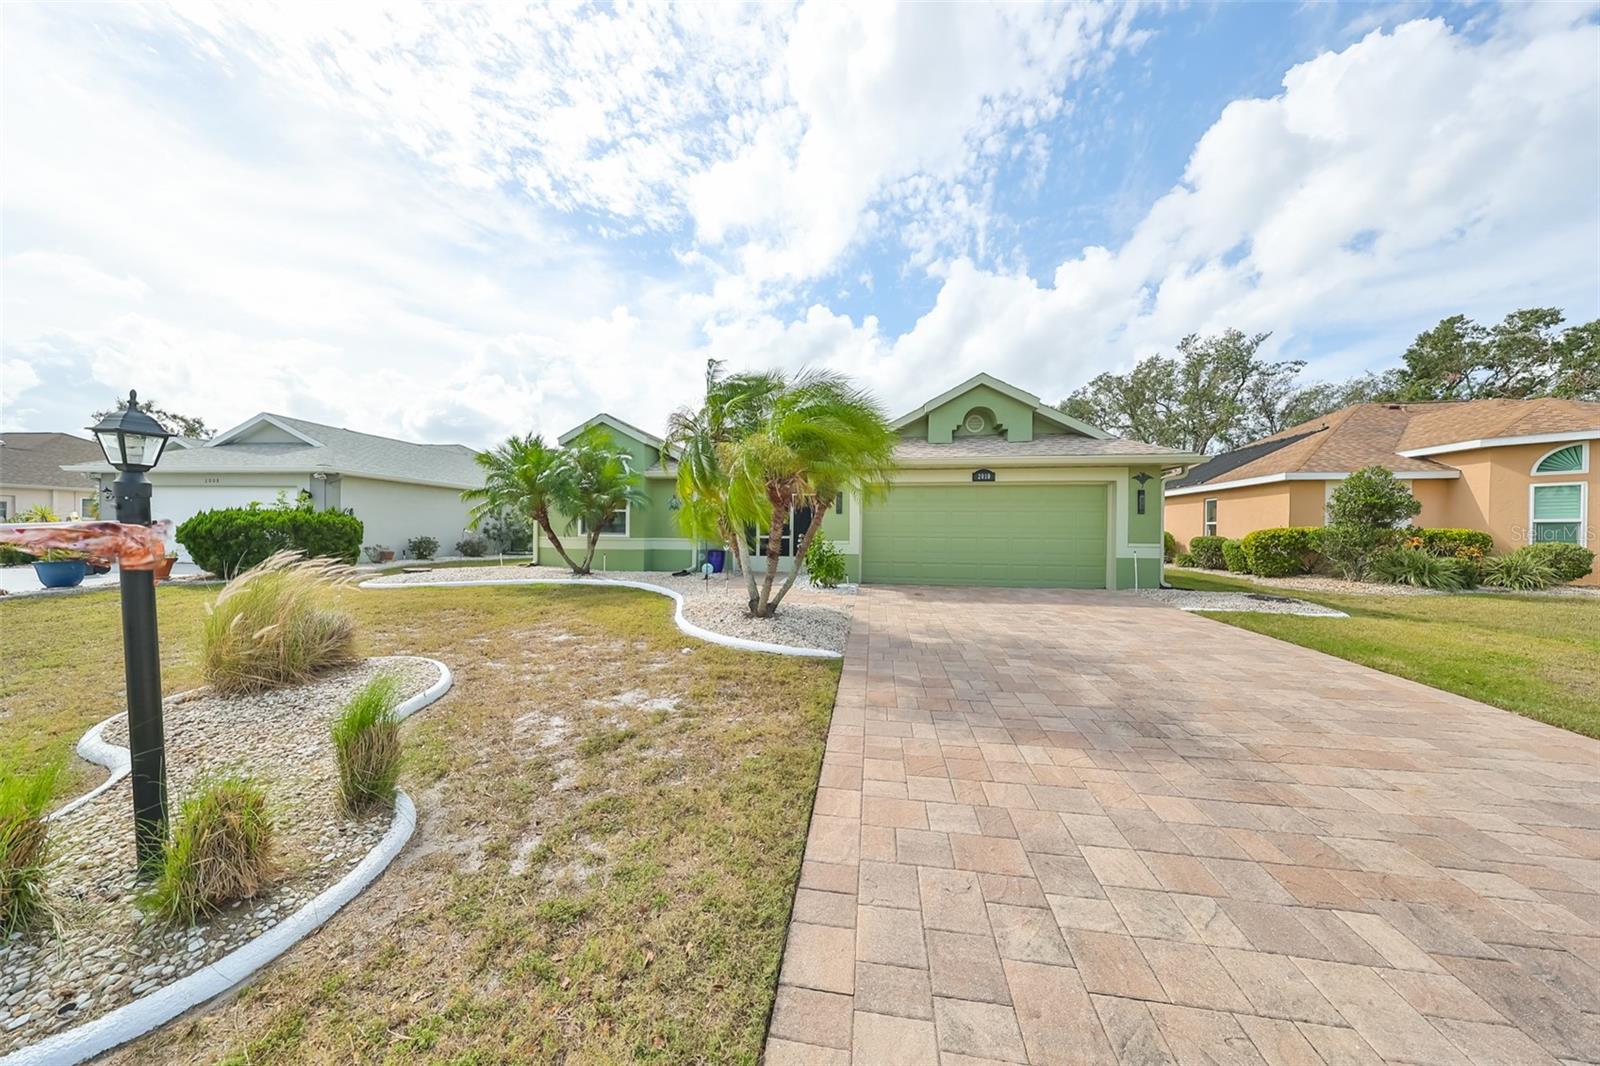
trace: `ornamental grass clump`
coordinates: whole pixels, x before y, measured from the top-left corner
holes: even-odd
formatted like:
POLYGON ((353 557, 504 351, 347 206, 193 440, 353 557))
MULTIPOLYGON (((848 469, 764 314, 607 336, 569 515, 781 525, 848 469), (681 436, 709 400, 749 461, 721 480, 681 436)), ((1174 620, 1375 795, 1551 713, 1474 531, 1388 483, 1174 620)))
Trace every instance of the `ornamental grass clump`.
POLYGON ((1370 576, 1377 581, 1443 591, 1459 591, 1472 587, 1477 581, 1476 567, 1467 561, 1450 556, 1437 556, 1421 548, 1401 547, 1374 556, 1369 568, 1370 576))
POLYGON ((331 668, 349 663, 355 660, 354 623, 351 617, 326 605, 332 589, 349 581, 350 570, 328 559, 303 559, 295 552, 278 552, 229 582, 210 609, 203 628, 202 670, 205 680, 222 694, 252 692, 306 681, 331 668))
POLYGON ((204 783, 183 803, 178 820, 165 846, 156 879, 141 901, 146 909, 160 919, 190 925, 234 901, 253 898, 265 887, 275 871, 273 856, 274 830, 264 790, 247 776, 230 775, 204 783))
POLYGON ((392 804, 395 795, 401 752, 399 721, 394 712, 399 701, 397 680, 391 675, 379 675, 363 686, 348 702, 330 729, 339 775, 341 801, 347 810, 357 812, 392 804))
POLYGON ((1483 584, 1489 587, 1517 591, 1539 591, 1559 582, 1557 573, 1547 560, 1526 546, 1510 553, 1491 557, 1483 562, 1483 584))
POLYGON ((46 810, 54 791, 61 767, 58 762, 31 773, 22 773, 0 763, 0 940, 29 925, 46 910, 45 889, 45 868, 49 847, 46 810))

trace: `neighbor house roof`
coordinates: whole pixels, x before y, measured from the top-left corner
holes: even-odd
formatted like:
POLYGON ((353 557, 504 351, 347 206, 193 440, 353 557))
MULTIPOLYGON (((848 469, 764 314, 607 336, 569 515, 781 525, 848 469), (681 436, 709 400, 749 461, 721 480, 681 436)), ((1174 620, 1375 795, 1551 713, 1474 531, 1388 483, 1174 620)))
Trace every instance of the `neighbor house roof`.
POLYGON ((7 432, 0 435, 0 485, 45 489, 56 488, 75 491, 82 489, 88 482, 82 474, 65 472, 62 467, 101 458, 100 448, 93 441, 63 433, 51 432, 7 432))
MULTIPOLYGON (((480 487, 483 475, 475 460, 476 451, 465 446, 415 443, 264 412, 220 434, 201 446, 165 451, 156 473, 201 473, 316 472, 458 488, 480 487), (250 433, 263 425, 272 426, 295 439, 291 442, 249 443, 250 433)), ((113 469, 103 461, 77 464, 73 469, 104 473, 113 469)))
POLYGON ((1142 442, 1112 437, 1090 437, 1063 434, 1039 437, 1023 442, 1014 442, 998 436, 960 437, 948 443, 934 443, 923 440, 903 440, 896 445, 894 455, 897 462, 912 465, 932 465, 950 462, 1004 460, 1042 462, 1119 460, 1142 457, 1165 463, 1182 463, 1197 458, 1191 454, 1142 442))
POLYGON ((1488 400, 1394 404, 1374 403, 1353 405, 1270 436, 1245 447, 1215 457, 1168 483, 1167 492, 1176 495, 1209 489, 1282 480, 1332 478, 1377 464, 1407 477, 1458 478, 1459 470, 1430 457, 1470 448, 1600 436, 1600 403, 1547 398, 1530 400, 1488 400))

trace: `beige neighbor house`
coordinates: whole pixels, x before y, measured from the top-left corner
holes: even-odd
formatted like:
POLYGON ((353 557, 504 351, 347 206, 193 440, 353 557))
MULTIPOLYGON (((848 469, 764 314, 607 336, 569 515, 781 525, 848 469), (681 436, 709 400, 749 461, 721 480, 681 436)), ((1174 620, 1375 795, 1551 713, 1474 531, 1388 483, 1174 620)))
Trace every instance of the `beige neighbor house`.
MULTIPOLYGON (((1539 399, 1353 405, 1215 458, 1166 483, 1166 527, 1182 546, 1200 534, 1238 538, 1259 528, 1323 525, 1327 500, 1340 481, 1355 470, 1381 464, 1407 483, 1422 506, 1416 525, 1476 529, 1491 533, 1500 552, 1536 541, 1564 541, 1595 549, 1600 523, 1600 482, 1595 451, 1600 445, 1600 403, 1547 398, 1539 399)), ((1600 584, 1600 571, 1593 571, 1581 584, 1600 584)))
POLYGON ((95 460, 101 456, 99 447, 90 440, 58 432, 7 432, 0 435, 0 521, 13 519, 37 506, 41 506, 61 516, 76 513, 82 515, 92 514, 96 505, 98 486, 95 479, 83 473, 64 471, 63 466, 95 460))

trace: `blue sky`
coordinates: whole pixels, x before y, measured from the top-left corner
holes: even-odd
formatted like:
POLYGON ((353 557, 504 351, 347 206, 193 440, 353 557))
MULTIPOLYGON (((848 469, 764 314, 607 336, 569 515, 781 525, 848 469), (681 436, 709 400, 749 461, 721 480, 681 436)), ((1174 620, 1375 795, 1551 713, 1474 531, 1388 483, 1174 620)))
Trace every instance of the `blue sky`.
POLYGON ((1392 364, 1414 335, 1450 313, 1494 319, 1519 306, 1558 305, 1577 321, 1600 314, 1600 29, 1591 5, 824 6, 536 7, 5 6, 0 261, 4 284, 0 419, 5 428, 71 429, 128 387, 223 427, 262 409, 420 439, 485 444, 514 431, 557 433, 602 408, 646 427, 695 397, 706 358, 744 367, 830 365, 859 377, 898 412, 982 369, 1055 400, 1094 375, 1223 327, 1271 331, 1273 352, 1308 360, 1308 377, 1337 377, 1392 364))

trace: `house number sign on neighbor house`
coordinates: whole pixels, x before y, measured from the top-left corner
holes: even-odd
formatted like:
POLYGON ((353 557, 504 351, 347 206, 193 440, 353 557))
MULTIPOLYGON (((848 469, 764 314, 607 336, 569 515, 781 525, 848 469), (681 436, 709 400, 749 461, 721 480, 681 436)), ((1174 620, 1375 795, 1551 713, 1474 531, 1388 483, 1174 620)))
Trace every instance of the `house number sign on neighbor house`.
POLYGON ((972 481, 977 482, 992 482, 996 481, 996 476, 993 470, 985 468, 981 468, 973 471, 972 476, 972 481))

